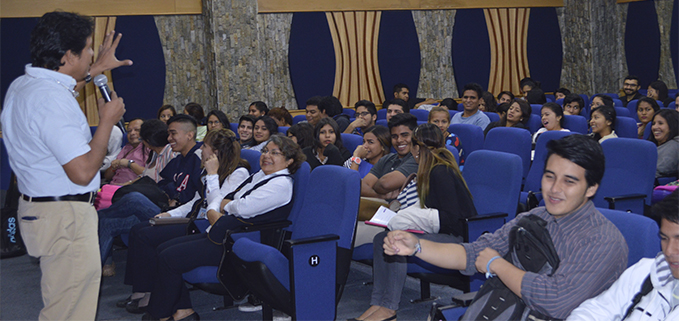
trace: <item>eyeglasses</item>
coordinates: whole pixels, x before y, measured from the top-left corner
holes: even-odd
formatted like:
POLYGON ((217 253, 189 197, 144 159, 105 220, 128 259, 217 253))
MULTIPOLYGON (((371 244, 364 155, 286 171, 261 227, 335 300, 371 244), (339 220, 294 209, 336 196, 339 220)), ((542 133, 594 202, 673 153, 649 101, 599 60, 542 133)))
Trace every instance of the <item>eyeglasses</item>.
POLYGON ((272 156, 279 156, 284 154, 281 151, 277 150, 268 150, 267 148, 263 148, 261 151, 261 153, 262 155, 269 154, 272 156))
POLYGON ((363 112, 359 113, 354 114, 359 117, 364 117, 369 115, 371 113, 367 112, 363 112))

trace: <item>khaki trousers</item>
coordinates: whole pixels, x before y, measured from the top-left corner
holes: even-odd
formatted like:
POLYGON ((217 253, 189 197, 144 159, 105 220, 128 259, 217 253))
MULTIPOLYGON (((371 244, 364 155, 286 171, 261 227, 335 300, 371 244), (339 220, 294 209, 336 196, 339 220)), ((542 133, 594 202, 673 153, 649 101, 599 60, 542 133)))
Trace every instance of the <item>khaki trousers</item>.
POLYGON ((84 202, 28 202, 20 199, 18 213, 20 229, 29 255, 40 258, 40 265, 42 273, 41 287, 44 306, 39 315, 39 320, 95 320, 101 276, 101 266, 97 234, 98 220, 97 212, 91 204, 84 202))

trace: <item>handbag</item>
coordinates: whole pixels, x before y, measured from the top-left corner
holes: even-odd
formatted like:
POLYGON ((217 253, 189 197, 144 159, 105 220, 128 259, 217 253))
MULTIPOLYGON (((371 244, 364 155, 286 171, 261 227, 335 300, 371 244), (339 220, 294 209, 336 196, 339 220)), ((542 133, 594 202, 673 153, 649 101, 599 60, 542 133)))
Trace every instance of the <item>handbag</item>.
POLYGON ((0 243, 0 259, 15 257, 26 254, 26 249, 20 234, 19 225, 17 220, 19 193, 15 174, 12 172, 10 180, 10 185, 6 195, 5 204, 1 212, 2 225, 1 223, 2 233, 0 243))
POLYGON ((165 212, 170 209, 168 196, 163 190, 159 188, 156 182, 151 178, 147 176, 144 176, 133 183, 129 185, 123 186, 116 191, 111 199, 111 203, 115 203, 125 195, 132 192, 138 192, 142 194, 159 207, 161 212, 165 212))

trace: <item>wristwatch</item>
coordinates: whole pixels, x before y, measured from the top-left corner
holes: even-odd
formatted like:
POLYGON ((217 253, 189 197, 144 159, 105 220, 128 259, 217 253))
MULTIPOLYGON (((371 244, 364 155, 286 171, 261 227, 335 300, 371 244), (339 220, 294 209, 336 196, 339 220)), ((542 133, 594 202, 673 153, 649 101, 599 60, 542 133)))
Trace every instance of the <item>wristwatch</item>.
POLYGON ((136 162, 133 160, 129 160, 128 159, 127 168, 131 168, 131 164, 136 162))
POLYGON ((359 157, 357 157, 353 156, 352 158, 351 156, 351 160, 352 162, 358 164, 356 165, 360 165, 362 161, 359 157))
POLYGON ((86 83, 90 83, 92 81, 92 77, 90 73, 88 72, 87 76, 83 79, 86 83))

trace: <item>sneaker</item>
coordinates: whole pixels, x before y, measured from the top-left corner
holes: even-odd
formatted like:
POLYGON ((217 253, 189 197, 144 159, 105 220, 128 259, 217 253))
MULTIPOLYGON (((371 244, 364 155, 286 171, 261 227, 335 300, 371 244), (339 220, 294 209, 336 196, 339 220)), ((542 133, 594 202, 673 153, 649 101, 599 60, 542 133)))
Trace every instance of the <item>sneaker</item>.
POLYGON ((241 312, 255 312, 260 311, 262 310, 262 306, 261 304, 257 305, 255 305, 249 302, 246 303, 238 306, 238 310, 241 312))
POLYGON ((273 311, 273 316, 272 320, 275 321, 291 321, 291 317, 283 312, 282 311, 274 310, 273 311))

